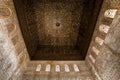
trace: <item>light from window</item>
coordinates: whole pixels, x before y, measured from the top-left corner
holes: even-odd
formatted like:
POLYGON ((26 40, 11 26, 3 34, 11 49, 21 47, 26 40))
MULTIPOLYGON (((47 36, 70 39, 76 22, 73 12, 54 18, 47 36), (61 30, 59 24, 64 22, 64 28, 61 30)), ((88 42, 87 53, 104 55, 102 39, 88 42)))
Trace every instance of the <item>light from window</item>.
POLYGON ((56 65, 55 70, 56 72, 60 72, 60 66, 58 65, 56 65))
POLYGON ((105 11, 104 15, 105 17, 114 18, 116 14, 117 10, 118 9, 109 9, 105 11))
POLYGON ((39 72, 41 69, 41 64, 39 64, 38 66, 37 64, 36 71, 37 72, 39 72))
POLYGON ((106 25, 102 24, 99 26, 99 29, 101 32, 108 33, 110 27, 106 25))
POLYGON ((95 62, 95 60, 91 54, 90 53, 89 57, 94 64, 95 62))
POLYGON ((50 64, 47 64, 46 67, 45 71, 48 72, 50 72, 50 68, 51 68, 50 64))
POLYGON ((95 47, 92 47, 92 51, 97 55, 98 55, 100 51, 95 47))
POLYGON ((96 37, 95 40, 95 42, 99 44, 99 45, 103 45, 104 40, 99 37, 96 37))
POLYGON ((69 66, 66 64, 64 65, 65 69, 65 72, 70 72, 69 66))
POLYGON ((73 66, 75 72, 79 72, 79 68, 78 67, 75 63, 73 66))

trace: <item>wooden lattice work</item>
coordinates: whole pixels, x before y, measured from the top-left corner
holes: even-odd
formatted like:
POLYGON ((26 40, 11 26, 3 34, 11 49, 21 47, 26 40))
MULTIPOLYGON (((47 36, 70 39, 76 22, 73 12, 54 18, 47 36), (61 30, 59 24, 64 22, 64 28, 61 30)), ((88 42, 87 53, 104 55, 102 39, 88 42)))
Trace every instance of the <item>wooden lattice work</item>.
POLYGON ((111 7, 118 8, 120 8, 120 0, 107 0, 105 1, 109 3, 111 7))

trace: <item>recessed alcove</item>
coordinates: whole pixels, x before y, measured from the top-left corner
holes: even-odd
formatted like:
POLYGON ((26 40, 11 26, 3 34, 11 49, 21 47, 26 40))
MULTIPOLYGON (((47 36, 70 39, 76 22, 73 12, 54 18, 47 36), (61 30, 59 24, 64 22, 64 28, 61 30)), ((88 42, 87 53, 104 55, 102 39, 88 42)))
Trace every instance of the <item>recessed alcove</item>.
POLYGON ((99 12, 102 2, 102 0, 101 1, 95 0, 14 0, 14 3, 16 10, 20 26, 21 31, 23 35, 24 40, 31 60, 84 60, 89 46, 96 22, 99 12))

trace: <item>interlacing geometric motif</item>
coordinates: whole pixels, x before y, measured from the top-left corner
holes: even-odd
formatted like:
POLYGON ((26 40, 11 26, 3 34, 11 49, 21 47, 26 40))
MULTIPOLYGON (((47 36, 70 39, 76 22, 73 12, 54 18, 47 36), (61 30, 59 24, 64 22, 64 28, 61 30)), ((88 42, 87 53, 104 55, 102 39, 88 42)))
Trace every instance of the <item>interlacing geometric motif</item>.
POLYGON ((119 8, 120 8, 120 0, 106 0, 106 2, 110 2, 109 3, 112 7, 119 8))

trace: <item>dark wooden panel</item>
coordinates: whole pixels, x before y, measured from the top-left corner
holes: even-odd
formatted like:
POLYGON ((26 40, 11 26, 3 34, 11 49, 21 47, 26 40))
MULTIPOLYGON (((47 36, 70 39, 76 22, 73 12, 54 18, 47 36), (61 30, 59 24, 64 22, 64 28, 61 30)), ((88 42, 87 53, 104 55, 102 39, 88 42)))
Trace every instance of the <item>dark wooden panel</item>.
MULTIPOLYGON (((76 2, 74 1, 67 1, 60 0, 62 1, 57 0, 53 2, 47 1, 47 0, 42 2, 37 0, 34 0, 33 3, 29 6, 26 5, 27 9, 26 12, 28 17, 28 21, 33 23, 34 27, 37 27, 38 30, 39 42, 40 45, 56 45, 60 46, 67 45, 76 45, 76 43, 78 35, 80 25, 82 9, 83 7, 83 1, 76 2), (33 21, 35 20, 36 22, 33 21), (32 7, 30 6, 32 5, 32 7), (33 13, 35 14, 32 14, 33 13)), ((29 27, 32 29, 33 26, 30 23, 29 27)), ((28 2, 29 4, 31 3, 29 2, 28 2)))
MULTIPOLYGON (((21 31, 23 35, 24 40, 28 51, 29 53, 30 58, 33 56, 36 51, 38 43, 36 39, 36 37, 35 39, 33 35, 30 34, 32 34, 31 31, 33 29, 29 30, 29 26, 28 28, 29 24, 28 22, 29 22, 27 19, 25 8, 24 4, 26 4, 21 0, 14 0, 15 10, 16 8, 17 15, 19 22, 21 31)), ((35 36, 38 34, 34 34, 35 36)), ((35 30, 34 32, 36 32, 35 30)))
POLYGON ((19 0, 15 2, 19 20, 21 25, 21 29, 23 33, 24 38, 30 55, 32 54, 33 55, 29 57, 35 57, 33 58, 34 60, 36 56, 37 60, 38 58, 40 61, 41 57, 38 56, 43 56, 42 59, 46 59, 45 60, 49 59, 53 59, 54 56, 54 60, 68 60, 72 59, 74 60, 79 58, 80 60, 85 58, 91 39, 97 19, 101 5, 103 0, 58 0, 23 0, 22 3, 22 4, 17 5, 19 0), (39 44, 38 50, 36 53, 35 49, 36 49, 39 44), (57 57, 58 55, 63 56, 63 58, 57 57), (21 16, 21 12, 25 12, 22 14, 21 16), (19 6, 22 5, 23 5, 23 7, 19 6), (70 58, 70 57, 74 57, 75 58, 70 58), (47 57, 43 57, 46 56, 47 54, 47 57), (69 56, 69 57, 66 56, 70 55, 69 56), (44 53, 43 55, 41 54, 44 53), (53 53, 52 55, 50 54, 53 53), (46 53, 45 51, 46 49, 46 53))

